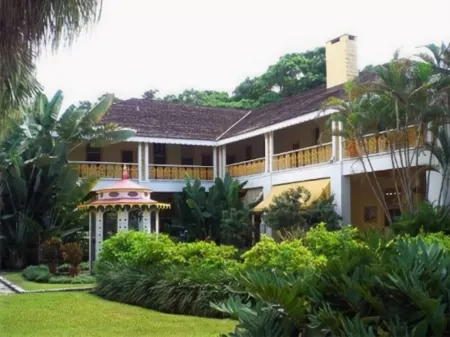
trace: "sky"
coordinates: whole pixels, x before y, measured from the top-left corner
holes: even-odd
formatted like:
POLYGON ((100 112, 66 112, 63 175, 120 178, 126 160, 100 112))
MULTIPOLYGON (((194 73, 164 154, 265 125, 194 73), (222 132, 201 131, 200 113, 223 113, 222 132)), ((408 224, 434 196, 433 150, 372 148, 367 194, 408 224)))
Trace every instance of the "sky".
POLYGON ((98 24, 84 34, 70 47, 64 47, 55 52, 44 52, 37 62, 38 78, 49 96, 59 89, 64 91, 66 106, 81 100, 94 100, 105 92, 111 92, 121 99, 140 97, 147 89, 159 89, 159 96, 181 92, 188 88, 216 90, 231 92, 244 78, 260 75, 281 56, 287 53, 301 52, 325 45, 325 42, 345 33, 356 35, 358 40, 358 65, 360 69, 369 64, 378 64, 389 60, 395 50, 401 48, 403 55, 411 55, 417 52, 416 48, 425 44, 450 40, 450 0, 309 0, 103 0, 104 4, 101 18, 98 24))

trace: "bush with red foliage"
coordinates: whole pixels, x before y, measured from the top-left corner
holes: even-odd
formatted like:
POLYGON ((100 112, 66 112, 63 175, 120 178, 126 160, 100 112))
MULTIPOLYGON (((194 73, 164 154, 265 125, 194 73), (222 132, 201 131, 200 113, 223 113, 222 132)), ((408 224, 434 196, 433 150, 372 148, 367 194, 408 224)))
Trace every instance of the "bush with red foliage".
POLYGON ((67 243, 63 245, 62 244, 61 249, 63 256, 64 261, 70 264, 71 266, 69 269, 69 275, 73 277, 79 274, 81 269, 79 267, 83 259, 83 252, 80 244, 78 243, 67 243))

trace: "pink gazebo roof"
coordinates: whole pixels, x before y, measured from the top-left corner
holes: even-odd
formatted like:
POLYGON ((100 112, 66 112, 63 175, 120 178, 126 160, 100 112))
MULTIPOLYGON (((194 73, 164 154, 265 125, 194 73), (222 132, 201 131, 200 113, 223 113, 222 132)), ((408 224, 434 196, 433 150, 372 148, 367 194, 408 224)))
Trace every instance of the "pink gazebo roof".
POLYGON ((130 180, 126 167, 124 167, 121 180, 114 182, 109 186, 95 191, 98 196, 104 193, 113 194, 110 192, 144 192, 146 198, 141 195, 124 197, 123 196, 115 198, 113 197, 104 198, 100 199, 98 198, 94 201, 84 204, 78 206, 85 209, 92 207, 96 208, 103 206, 140 206, 138 207, 147 206, 154 206, 160 209, 170 209, 170 204, 158 202, 149 198, 151 189, 143 187, 136 183, 130 180))

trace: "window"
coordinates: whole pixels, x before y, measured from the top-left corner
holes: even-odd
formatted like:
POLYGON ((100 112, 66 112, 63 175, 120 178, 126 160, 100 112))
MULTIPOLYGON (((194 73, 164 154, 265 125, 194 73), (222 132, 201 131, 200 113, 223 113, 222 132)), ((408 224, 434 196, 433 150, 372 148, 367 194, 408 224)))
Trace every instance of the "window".
POLYGON ((101 153, 100 148, 94 147, 88 144, 86 148, 86 160, 92 162, 100 162, 101 160, 101 153))
POLYGON ((293 143, 292 148, 293 151, 298 150, 300 149, 300 145, 299 142, 295 142, 297 143, 293 143))
POLYGON ((399 199, 403 198, 402 197, 401 192, 398 194, 395 188, 388 188, 390 189, 385 189, 384 194, 385 192, 385 199, 386 205, 390 208, 398 208, 399 204, 399 199))
POLYGON ((202 154, 202 166, 213 166, 213 160, 212 155, 208 154, 202 154))
POLYGON ((236 157, 233 155, 227 155, 226 158, 226 165, 234 164, 236 161, 236 157))
POLYGON ((320 129, 321 128, 318 127, 314 128, 314 143, 315 145, 319 144, 320 134, 320 129))
POLYGON ((153 145, 154 153, 154 163, 158 165, 161 165, 166 164, 166 148, 165 144, 155 144, 153 145))
POLYGON ((193 164, 193 158, 191 157, 182 157, 181 160, 181 164, 184 166, 192 166, 193 164))
POLYGON ((245 160, 251 160, 252 158, 252 147, 251 145, 247 145, 245 148, 245 160))
POLYGON ((123 150, 122 153, 122 163, 133 163, 133 151, 131 150, 123 150))

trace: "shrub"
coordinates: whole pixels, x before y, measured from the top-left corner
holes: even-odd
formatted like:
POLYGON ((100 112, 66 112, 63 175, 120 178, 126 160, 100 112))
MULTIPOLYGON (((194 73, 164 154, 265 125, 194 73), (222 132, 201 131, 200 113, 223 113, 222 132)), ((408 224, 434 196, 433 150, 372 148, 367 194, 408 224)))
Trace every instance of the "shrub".
POLYGON ((129 231, 125 231, 117 234, 103 242, 99 261, 116 262, 122 262, 136 266, 145 266, 150 264, 171 263, 180 257, 174 254, 175 244, 166 234, 148 234, 143 232, 129 231))
MULTIPOLYGON (((57 272, 60 273, 68 273, 71 266, 69 263, 65 263, 57 267, 57 272)), ((88 271, 89 269, 89 262, 81 262, 79 266, 80 270, 83 271, 88 271)))
POLYGON ((140 306, 151 309, 169 313, 210 317, 223 317, 224 315, 210 308, 210 302, 218 299, 225 300, 229 295, 231 291, 226 287, 231 284, 231 276, 223 270, 218 269, 212 273, 210 269, 194 268, 182 265, 167 266, 163 269, 158 267, 140 268, 121 262, 104 262, 96 268, 97 285, 94 293, 107 299, 140 306))
POLYGON ((46 241, 41 245, 41 249, 43 257, 45 261, 48 265, 51 273, 55 274, 57 271, 57 265, 61 258, 61 254, 60 250, 61 246, 61 239, 56 237, 52 237, 46 241))
POLYGON ((82 271, 88 271, 89 269, 89 262, 85 261, 86 262, 81 262, 79 266, 82 271))
POLYGON ((38 266, 29 266, 22 271, 22 274, 25 279, 29 281, 37 282, 42 283, 47 283, 51 277, 52 275, 47 265, 40 265, 38 266))
POLYGON ((358 229, 351 226, 344 226, 341 230, 329 231, 324 223, 322 223, 306 232, 305 238, 305 244, 308 248, 309 251, 315 255, 323 255, 330 259, 340 255, 338 254, 344 249, 352 248, 362 244, 357 241, 358 229))
POLYGON ((90 275, 78 275, 74 277, 64 276, 53 276, 49 279, 48 283, 59 284, 91 284, 95 283, 95 277, 90 275))
POLYGON ((81 247, 79 243, 67 243, 63 245, 62 244, 61 249, 64 260, 70 264, 71 266, 69 269, 69 275, 71 276, 75 276, 79 274, 80 270, 79 266, 82 261, 83 255, 83 253, 81 247))
POLYGON ((244 268, 249 269, 255 268, 263 270, 267 270, 274 269, 280 272, 294 272, 301 271, 308 267, 315 267, 323 265, 326 261, 325 257, 321 255, 315 256, 304 246, 302 240, 291 240, 278 243, 273 239, 264 235, 259 243, 258 243, 251 249, 242 255, 244 262, 244 268))
POLYGON ((403 213, 399 219, 392 224, 392 228, 396 234, 407 234, 415 236, 422 232, 431 233, 444 232, 442 233, 450 234, 450 206, 436 206, 426 202, 423 202, 418 208, 417 213, 403 213))

